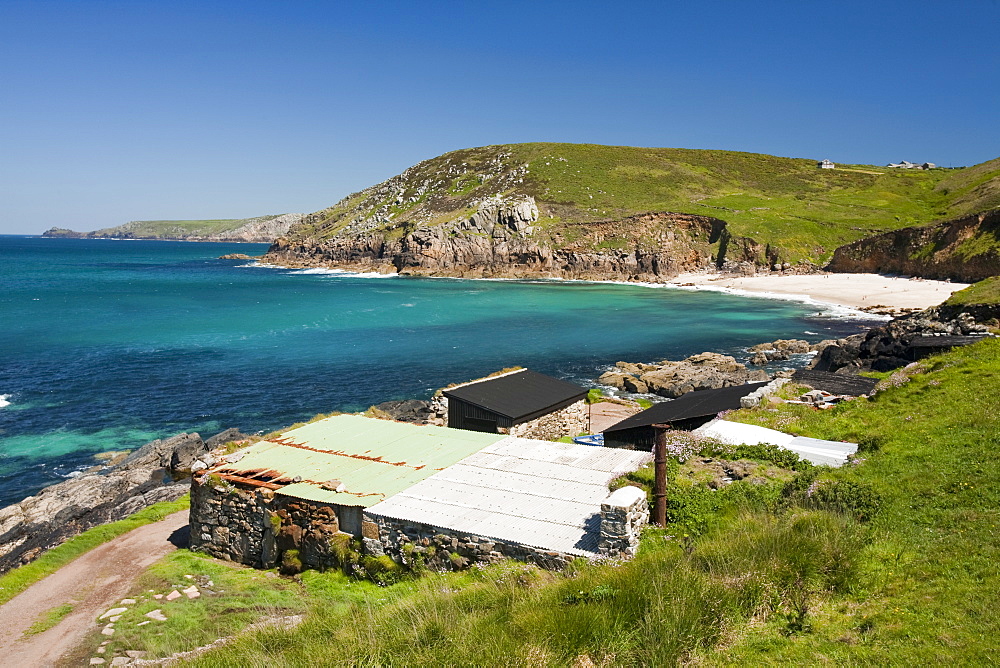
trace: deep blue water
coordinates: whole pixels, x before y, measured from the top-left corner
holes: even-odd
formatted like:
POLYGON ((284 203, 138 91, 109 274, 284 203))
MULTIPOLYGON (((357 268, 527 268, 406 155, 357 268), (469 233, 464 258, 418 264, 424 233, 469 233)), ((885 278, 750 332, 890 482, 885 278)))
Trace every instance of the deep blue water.
POLYGON ((0 506, 15 501, 92 463, 95 452, 134 448, 151 439, 185 431, 199 431, 204 437, 233 425, 249 432, 275 429, 323 412, 361 409, 392 398, 426 398, 437 388, 516 364, 586 384, 617 360, 650 361, 714 350, 740 355, 747 345, 778 338, 830 338, 859 330, 859 322, 817 315, 816 308, 793 302, 627 285, 546 281, 482 281, 341 275, 248 266, 248 262, 216 259, 226 253, 260 254, 265 245, 53 239, 0 236, 0 392, 10 404, 0 409, 0 506))

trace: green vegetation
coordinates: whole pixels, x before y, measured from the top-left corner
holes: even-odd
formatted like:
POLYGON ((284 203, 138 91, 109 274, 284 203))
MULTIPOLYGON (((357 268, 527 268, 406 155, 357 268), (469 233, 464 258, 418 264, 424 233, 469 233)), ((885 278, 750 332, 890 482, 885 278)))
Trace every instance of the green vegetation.
POLYGON ((953 171, 940 181, 935 189, 950 198, 948 215, 955 216, 966 215, 1000 207, 1000 157, 971 167, 953 171))
MULTIPOLYGON (((707 491, 691 461, 675 464, 670 501, 674 522, 667 530, 649 529, 637 559, 624 564, 578 564, 562 575, 515 563, 422 578, 379 588, 335 574, 305 573, 301 576, 309 607, 304 623, 294 630, 256 630, 197 660, 197 665, 666 665, 681 662, 707 664, 924 664, 947 661, 968 665, 990 665, 1000 621, 993 610, 1000 590, 1000 532, 1000 474, 993 459, 1000 443, 1000 398, 991 390, 1000 371, 1000 341, 985 341, 887 375, 874 399, 849 402, 825 412, 790 404, 735 412, 728 417, 816 437, 855 440, 862 446, 856 463, 837 470, 804 465, 771 448, 728 450, 718 456, 752 458, 771 473, 764 484, 736 482, 717 492, 707 491)), ((648 469, 632 475, 638 484, 649 483, 648 469)))
POLYGON ((36 560, 0 576, 0 603, 6 602, 38 581, 90 550, 138 527, 158 521, 169 515, 189 508, 189 497, 186 495, 177 501, 157 503, 122 520, 93 528, 44 553, 36 560))
MULTIPOLYGON (((306 589, 302 580, 276 577, 274 571, 262 571, 213 559, 187 550, 178 550, 158 561, 138 579, 130 596, 138 600, 115 625, 116 632, 107 651, 112 654, 117 650, 145 649, 155 656, 167 656, 175 652, 193 649, 242 630, 254 622, 296 614, 305 611, 306 589), (172 601, 152 598, 152 593, 167 594, 174 590, 181 591, 193 584, 199 588, 201 596, 193 600, 184 596, 172 601), (160 609, 168 620, 137 627, 137 623, 148 620, 145 614, 160 609)), ((88 644, 95 646, 107 638, 95 631, 88 644)), ((356 583, 352 587, 363 590, 364 584, 356 583)))
POLYGON ((57 625, 63 619, 72 612, 74 608, 73 604, 68 603, 53 608, 43 613, 39 617, 24 633, 25 636, 33 635, 44 632, 57 625))
POLYGON ((960 291, 953 293, 945 303, 947 305, 991 305, 1000 304, 1000 276, 995 276, 976 283, 960 291))
MULTIPOLYGON (((119 623, 109 651, 139 648, 159 657, 231 636, 231 642, 194 660, 195 665, 553 665, 781 664, 922 665, 944 661, 965 665, 991 665, 1000 622, 994 608, 1000 589, 1000 473, 994 460, 1000 441, 1000 398, 993 390, 1000 371, 1000 341, 987 340, 882 376, 875 398, 844 403, 826 412, 791 403, 731 412, 728 418, 820 438, 854 440, 861 445, 856 461, 840 469, 813 466, 774 446, 725 446, 675 433, 668 491, 669 527, 647 529, 637 559, 622 563, 575 563, 563 574, 512 562, 454 573, 407 574, 389 560, 356 555, 349 541, 340 546, 345 562, 360 561, 382 586, 334 572, 307 571, 287 579, 179 550, 163 560, 137 584, 134 597, 146 596, 119 623), (194 581, 203 592, 197 600, 153 601, 149 592, 183 588, 194 581), (744 479, 721 486, 712 467, 723 461, 743 466, 744 479), (303 623, 292 629, 248 625, 302 613, 303 623), (139 627, 131 623, 156 607, 169 619, 139 627)), ((648 466, 616 482, 649 488, 653 478, 648 466)))
MULTIPOLYGON (((634 214, 665 211, 704 215, 727 221, 730 234, 777 247, 782 261, 825 261, 836 247, 878 233, 1000 206, 1000 159, 961 170, 905 170, 849 164, 833 170, 817 169, 816 161, 728 151, 607 146, 584 144, 533 143, 482 147, 457 151, 417 164, 402 175, 351 196, 316 216, 317 222, 294 229, 294 236, 324 239, 344 232, 351 219, 379 220, 383 235, 398 239, 402 225, 432 225, 469 216, 479 201, 492 196, 531 195, 540 209, 539 227, 557 247, 579 243, 591 223, 621 219, 634 214)), ((656 240, 613 235, 589 242, 596 248, 617 249, 656 240)))

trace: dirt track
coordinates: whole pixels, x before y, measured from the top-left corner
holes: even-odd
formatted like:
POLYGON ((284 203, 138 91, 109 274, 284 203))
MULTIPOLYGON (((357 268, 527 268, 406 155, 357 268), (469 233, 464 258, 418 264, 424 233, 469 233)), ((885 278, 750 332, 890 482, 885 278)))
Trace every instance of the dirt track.
POLYGON ((176 547, 182 530, 188 523, 188 510, 171 514, 159 522, 140 527, 85 554, 29 588, 0 607, 0 665, 22 667, 51 666, 65 653, 73 648, 90 632, 96 628, 95 619, 124 598, 137 575, 144 569, 176 547), (66 603, 74 603, 74 610, 49 631, 26 637, 22 634, 44 613, 66 603))

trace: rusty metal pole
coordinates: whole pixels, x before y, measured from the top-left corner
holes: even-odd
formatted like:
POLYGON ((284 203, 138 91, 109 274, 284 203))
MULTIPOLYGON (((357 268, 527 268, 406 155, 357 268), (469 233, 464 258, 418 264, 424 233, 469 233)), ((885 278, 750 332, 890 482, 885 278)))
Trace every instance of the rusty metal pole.
POLYGON ((655 432, 654 457, 653 522, 662 527, 666 527, 666 479, 667 475, 666 436, 668 425, 659 425, 653 425, 655 432))

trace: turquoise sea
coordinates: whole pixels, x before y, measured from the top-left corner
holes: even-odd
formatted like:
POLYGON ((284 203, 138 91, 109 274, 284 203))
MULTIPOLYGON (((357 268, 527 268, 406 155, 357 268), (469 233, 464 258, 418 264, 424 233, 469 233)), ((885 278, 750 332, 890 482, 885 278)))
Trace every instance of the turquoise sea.
POLYGON ((370 276, 254 266, 246 261, 216 259, 226 253, 262 254, 265 245, 58 239, 0 235, 0 505, 7 505, 92 464, 95 452, 134 448, 151 439, 194 430, 206 436, 233 425, 249 432, 275 429, 323 412, 360 410, 389 399, 428 398, 435 388, 515 365, 588 384, 616 361, 675 359, 709 349, 742 356, 745 346, 778 338, 823 339, 858 331, 864 322, 816 312, 818 307, 794 302, 643 286, 556 281, 481 281, 370 276))

